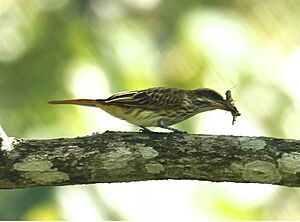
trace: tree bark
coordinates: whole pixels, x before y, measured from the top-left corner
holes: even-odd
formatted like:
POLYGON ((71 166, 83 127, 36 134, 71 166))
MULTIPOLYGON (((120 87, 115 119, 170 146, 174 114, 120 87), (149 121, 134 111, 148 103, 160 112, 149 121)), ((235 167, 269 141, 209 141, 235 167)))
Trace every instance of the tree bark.
POLYGON ((73 138, 45 139, 41 140, 6 137, 4 133, 0 133, 0 188, 5 189, 22 188, 36 186, 54 186, 84 184, 172 179, 201 180, 219 182, 225 181, 232 182, 273 184, 296 187, 300 186, 300 141, 296 140, 261 137, 228 136, 216 135, 202 135, 167 133, 106 132, 102 134, 73 138))

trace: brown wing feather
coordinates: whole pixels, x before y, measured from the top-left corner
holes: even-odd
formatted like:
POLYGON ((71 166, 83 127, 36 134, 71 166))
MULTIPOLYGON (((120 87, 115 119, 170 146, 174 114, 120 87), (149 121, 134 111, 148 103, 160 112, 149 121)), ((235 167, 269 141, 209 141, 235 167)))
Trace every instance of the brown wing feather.
POLYGON ((115 94, 104 101, 105 103, 110 104, 115 104, 123 106, 127 106, 148 109, 164 109, 174 107, 179 105, 182 103, 184 90, 177 89, 171 88, 165 88, 161 87, 159 88, 152 88, 144 90, 128 92, 124 92, 115 94))

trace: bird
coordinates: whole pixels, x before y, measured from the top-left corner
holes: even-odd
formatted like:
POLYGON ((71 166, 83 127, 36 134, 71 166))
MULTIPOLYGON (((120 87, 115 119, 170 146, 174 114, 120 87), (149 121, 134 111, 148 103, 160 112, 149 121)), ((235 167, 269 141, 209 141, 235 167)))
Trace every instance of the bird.
POLYGON ((145 132, 153 132, 146 127, 158 127, 172 131, 176 133, 182 133, 183 131, 177 129, 169 126, 171 126, 183 121, 199 113, 217 109, 228 111, 230 111, 233 117, 232 125, 235 123, 236 117, 240 115, 240 113, 234 105, 230 90, 226 91, 226 100, 217 91, 207 88, 202 88, 190 90, 166 87, 153 87, 153 88, 131 91, 120 92, 116 93, 105 99, 73 99, 48 101, 49 104, 71 104, 75 105, 97 107, 112 115, 113 116, 126 121, 134 125, 141 127, 141 130, 145 132))

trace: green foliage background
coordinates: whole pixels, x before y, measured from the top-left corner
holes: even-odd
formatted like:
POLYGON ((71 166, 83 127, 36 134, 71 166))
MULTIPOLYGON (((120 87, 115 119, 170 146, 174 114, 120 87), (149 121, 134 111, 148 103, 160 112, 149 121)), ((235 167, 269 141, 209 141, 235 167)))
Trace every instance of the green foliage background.
MULTIPOLYGON (((51 107, 45 102, 52 99, 59 99, 90 95, 95 98, 108 96, 112 92, 158 86, 189 88, 210 87, 222 93, 231 88, 238 107, 243 116, 238 118, 236 127, 229 128, 231 117, 220 113, 200 115, 177 126, 192 133, 228 133, 240 135, 257 135, 299 139, 300 97, 298 76, 300 69, 300 1, 290 0, 245 1, 233 0, 189 0, 185 1, 171 0, 0 0, 0 124, 9 136, 32 138, 46 138, 85 135, 89 130, 105 130, 110 123, 96 121, 94 112, 72 107, 51 107), (215 119, 218 115, 222 119, 215 119)), ((247 219, 251 220, 270 219, 299 219, 300 206, 297 200, 299 193, 298 189, 286 188, 277 189, 268 199, 255 204, 239 205, 224 194, 226 191, 222 185, 204 185, 209 195, 204 201, 210 202, 205 206, 200 203, 204 194, 195 190, 194 207, 199 210, 199 218, 218 219, 247 219)), ((62 209, 57 189, 51 188, 35 188, 19 190, 0 191, 0 219, 62 220, 71 218, 62 209)), ((105 199, 95 186, 87 186, 82 188, 87 196, 93 197, 93 202, 101 219, 136 219, 134 213, 124 212, 105 199)), ((122 124, 113 130, 122 130, 122 124)), ((124 129, 137 129, 126 125, 124 129)))

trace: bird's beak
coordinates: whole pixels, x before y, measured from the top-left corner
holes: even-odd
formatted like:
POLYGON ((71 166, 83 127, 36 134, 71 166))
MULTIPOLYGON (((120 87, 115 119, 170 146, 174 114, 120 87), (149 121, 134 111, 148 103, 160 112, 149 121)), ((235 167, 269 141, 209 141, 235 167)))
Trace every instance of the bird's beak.
POLYGON ((226 110, 224 111, 229 111, 236 116, 240 116, 241 115, 237 109, 233 104, 234 103, 229 103, 225 100, 226 101, 221 101, 215 102, 215 107, 216 105, 217 109, 226 110))
POLYGON ((232 109, 229 107, 228 106, 226 102, 227 101, 214 101, 214 106, 218 109, 219 109, 227 111, 231 111, 232 109))

